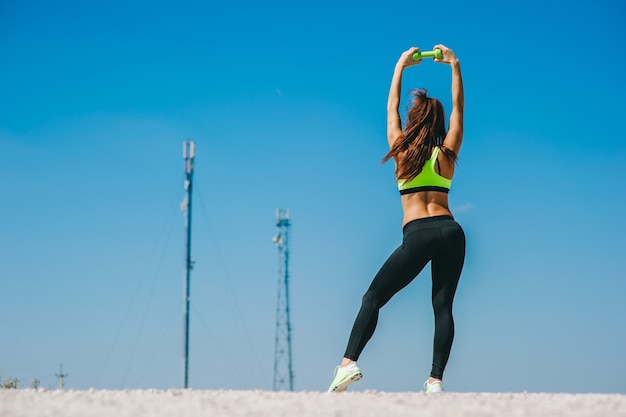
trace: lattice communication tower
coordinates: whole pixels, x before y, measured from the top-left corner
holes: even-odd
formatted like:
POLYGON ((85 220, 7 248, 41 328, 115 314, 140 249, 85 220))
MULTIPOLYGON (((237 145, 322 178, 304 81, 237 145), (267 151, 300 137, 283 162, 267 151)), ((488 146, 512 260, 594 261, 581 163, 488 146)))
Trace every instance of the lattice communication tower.
POLYGON ((278 249, 279 255, 278 293, 276 315, 275 350, 274 367, 274 375, 273 388, 275 391, 284 390, 293 391, 293 378, 291 334, 292 330, 290 318, 289 285, 290 276, 289 271, 289 229, 291 224, 289 218, 289 211, 278 209, 276 223, 278 230, 277 236, 275 236, 273 240, 278 249))

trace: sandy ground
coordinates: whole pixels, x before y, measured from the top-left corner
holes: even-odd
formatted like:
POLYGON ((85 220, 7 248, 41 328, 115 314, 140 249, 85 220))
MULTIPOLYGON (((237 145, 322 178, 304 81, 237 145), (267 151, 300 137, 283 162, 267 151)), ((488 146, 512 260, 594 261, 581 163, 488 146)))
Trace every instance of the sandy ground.
POLYGON ((323 417, 357 416, 361 417, 404 416, 435 417, 492 416, 538 416, 553 417, 560 416, 619 417, 626 416, 626 394, 559 394, 537 393, 447 393, 436 395, 427 395, 423 393, 349 392, 338 394, 314 392, 231 391, 197 390, 133 390, 119 391, 97 390, 78 391, 66 390, 0 390, 0 417, 50 417, 85 417, 89 416, 116 417, 164 416, 259 417, 263 416, 280 417, 323 417))

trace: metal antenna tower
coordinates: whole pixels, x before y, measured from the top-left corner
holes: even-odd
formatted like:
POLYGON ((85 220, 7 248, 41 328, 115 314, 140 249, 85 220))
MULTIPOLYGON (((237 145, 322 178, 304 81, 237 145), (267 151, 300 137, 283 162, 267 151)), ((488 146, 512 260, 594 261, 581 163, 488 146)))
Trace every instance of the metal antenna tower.
POLYGON ((281 390, 286 390, 293 391, 292 349, 291 342, 291 329, 289 295, 289 251, 288 242, 290 222, 289 219, 289 211, 277 209, 277 222, 278 234, 273 239, 279 251, 279 262, 278 291, 276 317, 275 350, 273 389, 276 391, 281 390))
POLYGON ((69 375, 63 373, 62 364, 60 364, 60 372, 59 374, 55 374, 58 379, 59 377, 59 387, 60 389, 64 389, 65 385, 65 378, 69 375))
POLYGON ((181 204, 181 209, 184 213, 185 225, 185 257, 184 280, 184 298, 183 327, 184 331, 183 340, 183 388, 188 388, 188 367, 189 345, 189 318, 190 296, 190 275, 194 262, 191 257, 191 234, 192 212, 192 184, 194 168, 195 144, 192 140, 184 141, 183 147, 183 151, 185 178, 184 184, 185 194, 184 200, 181 204))

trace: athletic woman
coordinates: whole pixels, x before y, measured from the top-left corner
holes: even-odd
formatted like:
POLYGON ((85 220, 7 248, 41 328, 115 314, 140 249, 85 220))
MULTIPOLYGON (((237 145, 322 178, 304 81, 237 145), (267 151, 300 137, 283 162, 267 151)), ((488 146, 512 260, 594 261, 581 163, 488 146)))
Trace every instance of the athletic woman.
POLYGON ((404 128, 399 113, 399 106, 403 71, 410 66, 421 64, 421 60, 414 62, 411 56, 420 49, 414 47, 402 53, 395 67, 388 98, 387 113, 387 135, 390 149, 381 162, 394 158, 403 214, 403 241, 382 266, 363 297, 361 307, 354 323, 341 365, 337 367, 329 392, 345 391, 349 384, 362 378, 362 373, 356 362, 375 330, 380 309, 399 291, 406 286, 431 262, 432 278, 432 301, 435 322, 432 369, 424 387, 428 393, 443 392, 443 373, 449 357, 454 335, 454 325, 452 312, 453 300, 465 258, 465 235, 459 224, 454 220, 448 205, 448 193, 454 173, 456 159, 462 144, 464 96, 460 64, 453 51, 443 45, 433 47, 442 51, 442 57, 434 61, 450 65, 452 72, 452 109, 447 133, 443 106, 437 99, 428 97, 425 89, 412 90, 412 101, 404 128))

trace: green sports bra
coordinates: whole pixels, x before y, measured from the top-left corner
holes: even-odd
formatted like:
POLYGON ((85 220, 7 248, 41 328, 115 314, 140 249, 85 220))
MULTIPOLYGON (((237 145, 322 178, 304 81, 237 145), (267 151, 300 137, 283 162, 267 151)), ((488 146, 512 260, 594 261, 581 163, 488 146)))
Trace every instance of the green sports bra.
POLYGON ((416 177, 409 181, 398 179, 398 188, 401 195, 414 193, 422 191, 438 191, 448 193, 451 187, 452 180, 439 175, 436 171, 435 167, 440 149, 441 148, 435 145, 431 158, 426 161, 422 170, 416 177))

